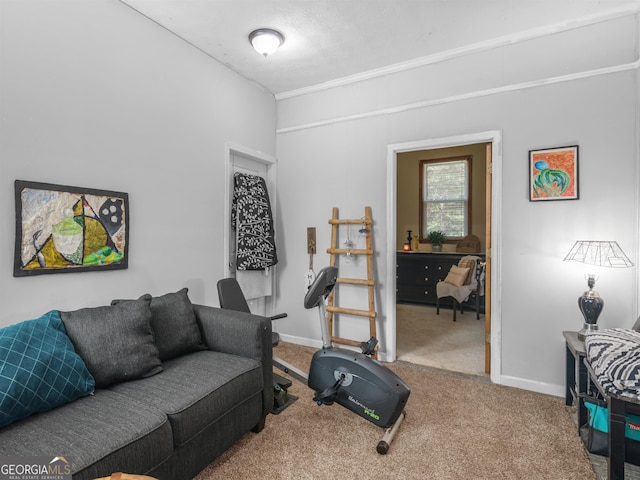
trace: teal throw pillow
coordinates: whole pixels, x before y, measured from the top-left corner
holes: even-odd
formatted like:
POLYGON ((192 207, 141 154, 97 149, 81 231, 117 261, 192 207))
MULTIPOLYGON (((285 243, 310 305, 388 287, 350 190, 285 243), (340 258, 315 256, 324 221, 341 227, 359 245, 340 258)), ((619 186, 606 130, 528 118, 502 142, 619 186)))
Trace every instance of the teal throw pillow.
POLYGON ((26 321, 0 329, 0 428, 39 412, 43 412, 94 392, 95 382, 81 358, 75 351, 57 311, 50 311, 38 319, 26 321))

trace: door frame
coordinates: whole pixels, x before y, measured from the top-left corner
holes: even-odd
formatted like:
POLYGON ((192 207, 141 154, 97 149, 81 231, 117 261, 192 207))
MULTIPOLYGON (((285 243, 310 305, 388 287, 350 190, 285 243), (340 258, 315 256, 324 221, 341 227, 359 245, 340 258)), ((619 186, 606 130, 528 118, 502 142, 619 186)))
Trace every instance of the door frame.
POLYGON ((386 261, 387 265, 386 290, 387 319, 385 333, 388 340, 384 355, 386 361, 395 361, 397 353, 396 314, 396 285, 397 191, 397 153, 443 148, 482 143, 491 143, 492 168, 491 173, 492 180, 491 201, 491 249, 487 253, 491 261, 490 278, 491 331, 490 335, 491 353, 491 368, 490 377, 492 382, 501 384, 501 323, 501 304, 500 300, 501 284, 501 213, 502 183, 502 130, 489 131, 420 140, 411 142, 387 145, 387 242, 386 261))
MULTIPOLYGON (((229 278, 232 274, 229 259, 233 248, 230 241, 231 215, 233 172, 233 160, 234 156, 240 156, 262 164, 266 165, 267 173, 265 179, 269 193, 274 226, 277 225, 277 194, 276 190, 277 182, 277 159, 270 155, 230 142, 225 142, 225 170, 224 193, 224 223, 223 256, 224 278, 229 278)), ((271 267, 272 295, 266 301, 266 309, 267 315, 273 315, 275 307, 276 287, 276 270, 277 266, 271 267)), ((275 229, 273 235, 277 235, 275 229)))

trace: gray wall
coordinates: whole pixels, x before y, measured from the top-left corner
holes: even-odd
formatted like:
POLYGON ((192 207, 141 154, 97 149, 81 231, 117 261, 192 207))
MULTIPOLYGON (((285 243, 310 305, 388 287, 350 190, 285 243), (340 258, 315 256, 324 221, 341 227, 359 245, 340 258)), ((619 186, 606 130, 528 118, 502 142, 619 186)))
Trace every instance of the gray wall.
MULTIPOLYGON (((500 198, 496 200, 494 244, 499 246, 494 282, 494 316, 501 328, 493 332, 501 346, 500 363, 491 374, 498 382, 560 395, 564 387, 564 351, 562 330, 578 330, 583 322, 575 300, 586 288, 583 269, 561 262, 576 239, 616 239, 636 264, 638 259, 638 201, 637 62, 638 25, 635 13, 527 40, 438 59, 404 71, 295 96, 280 96, 278 103, 279 192, 284 236, 287 240, 287 264, 280 275, 281 291, 299 291, 306 266, 305 227, 317 226, 321 253, 329 242, 327 221, 334 205, 340 208, 344 217, 359 217, 364 204, 372 206, 375 223, 376 265, 380 292, 395 288, 388 282, 386 252, 396 248, 394 226, 388 224, 387 198, 387 145, 497 130, 502 134, 500 198), (580 149, 580 200, 530 203, 528 197, 528 150, 578 144, 580 149)), ((600 321, 600 327, 631 326, 638 312, 638 267, 602 271, 596 288, 607 302, 600 321)), ((290 314, 281 324, 281 332, 302 342, 318 337, 316 313, 304 312, 297 297, 281 296, 278 306, 290 314)), ((377 304, 381 351, 391 350, 389 314, 394 308, 382 293, 377 304)), ((327 254, 318 256, 317 263, 328 263, 327 254)))
POLYGON ((0 224, 0 326, 38 316, 52 309, 71 309, 108 303, 111 299, 136 297, 144 293, 163 294, 187 286, 192 301, 217 304, 216 281, 223 276, 223 225, 225 141, 275 156, 275 100, 265 92, 116 0, 0 2, 0 30, 2 34, 0 56, 0 224), (130 261, 128 270, 12 278, 15 223, 13 180, 17 179, 128 192, 130 201, 130 261))

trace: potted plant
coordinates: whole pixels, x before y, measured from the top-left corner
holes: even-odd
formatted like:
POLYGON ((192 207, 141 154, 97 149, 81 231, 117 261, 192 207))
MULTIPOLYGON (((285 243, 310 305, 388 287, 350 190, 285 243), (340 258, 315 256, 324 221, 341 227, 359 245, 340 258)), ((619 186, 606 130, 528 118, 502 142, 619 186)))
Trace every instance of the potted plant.
POLYGON ((427 236, 427 240, 432 243, 432 251, 437 252, 442 252, 442 245, 446 239, 446 234, 439 230, 435 230, 429 232, 427 236))

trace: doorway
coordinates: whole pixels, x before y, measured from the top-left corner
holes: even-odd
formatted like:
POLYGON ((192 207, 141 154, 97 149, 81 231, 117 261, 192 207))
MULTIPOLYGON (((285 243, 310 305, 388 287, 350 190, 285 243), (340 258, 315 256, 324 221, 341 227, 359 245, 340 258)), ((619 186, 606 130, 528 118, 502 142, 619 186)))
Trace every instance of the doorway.
MULTIPOLYGON (((464 256, 476 253, 459 253, 453 239, 442 246, 442 253, 431 253, 431 244, 414 242, 410 254, 400 254, 397 276, 402 279, 395 285, 398 292, 396 310, 397 354, 398 360, 469 374, 482 375, 489 372, 485 351, 485 319, 483 307, 479 320, 472 313, 474 308, 466 307, 468 315, 458 314, 456 322, 452 321, 451 311, 445 308, 438 315, 435 305, 436 280, 446 275, 449 264, 455 264, 464 256), (439 262, 445 262, 444 270, 432 271, 439 262), (414 279, 407 284, 408 277, 414 279)), ((409 236, 426 240, 427 232, 421 222, 423 189, 425 183, 421 173, 425 164, 451 165, 443 162, 457 161, 464 164, 464 176, 459 169, 451 180, 464 181, 465 188, 452 190, 456 195, 465 194, 465 216, 461 219, 456 215, 457 227, 464 225, 464 231, 457 236, 461 238, 468 234, 474 235, 480 241, 476 251, 483 260, 486 251, 488 218, 486 200, 487 143, 481 143, 424 150, 401 152, 397 154, 396 245, 405 245, 409 236)), ((441 226, 448 237, 452 230, 441 226)))
MULTIPOLYGON (((485 362, 490 368, 491 380, 500 384, 500 329, 500 312, 496 286, 499 285, 499 257, 498 253, 499 241, 499 209, 501 165, 501 131, 489 131, 478 133, 392 145, 388 146, 387 176, 388 180, 387 197, 388 218, 387 281, 390 286, 395 285, 396 271, 396 253, 398 233, 397 204, 398 153, 420 150, 429 150, 484 143, 489 144, 487 151, 489 163, 486 176, 488 184, 486 222, 487 236, 485 247, 488 263, 487 275, 486 306, 486 325, 487 331, 485 338, 488 344, 485 362)), ((395 309, 396 301, 396 291, 394 287, 387 289, 387 303, 390 307, 387 312, 386 333, 389 340, 386 355, 388 361, 394 361, 397 357, 397 321, 395 309)))
MULTIPOLYGON (((234 177, 235 172, 259 176, 265 179, 269 196, 274 224, 276 223, 276 172, 277 166, 276 159, 260 152, 254 151, 237 145, 227 144, 225 160, 225 204, 224 219, 225 225, 224 252, 225 278, 237 276, 235 265, 235 232, 231 227, 231 217, 234 177)), ((253 296, 248 295, 247 302, 252 313, 264 316, 273 316, 276 283, 275 279, 276 267, 271 267, 268 272, 257 271, 247 273, 261 277, 256 279, 252 278, 249 281, 256 285, 255 289, 260 292, 253 296)))

